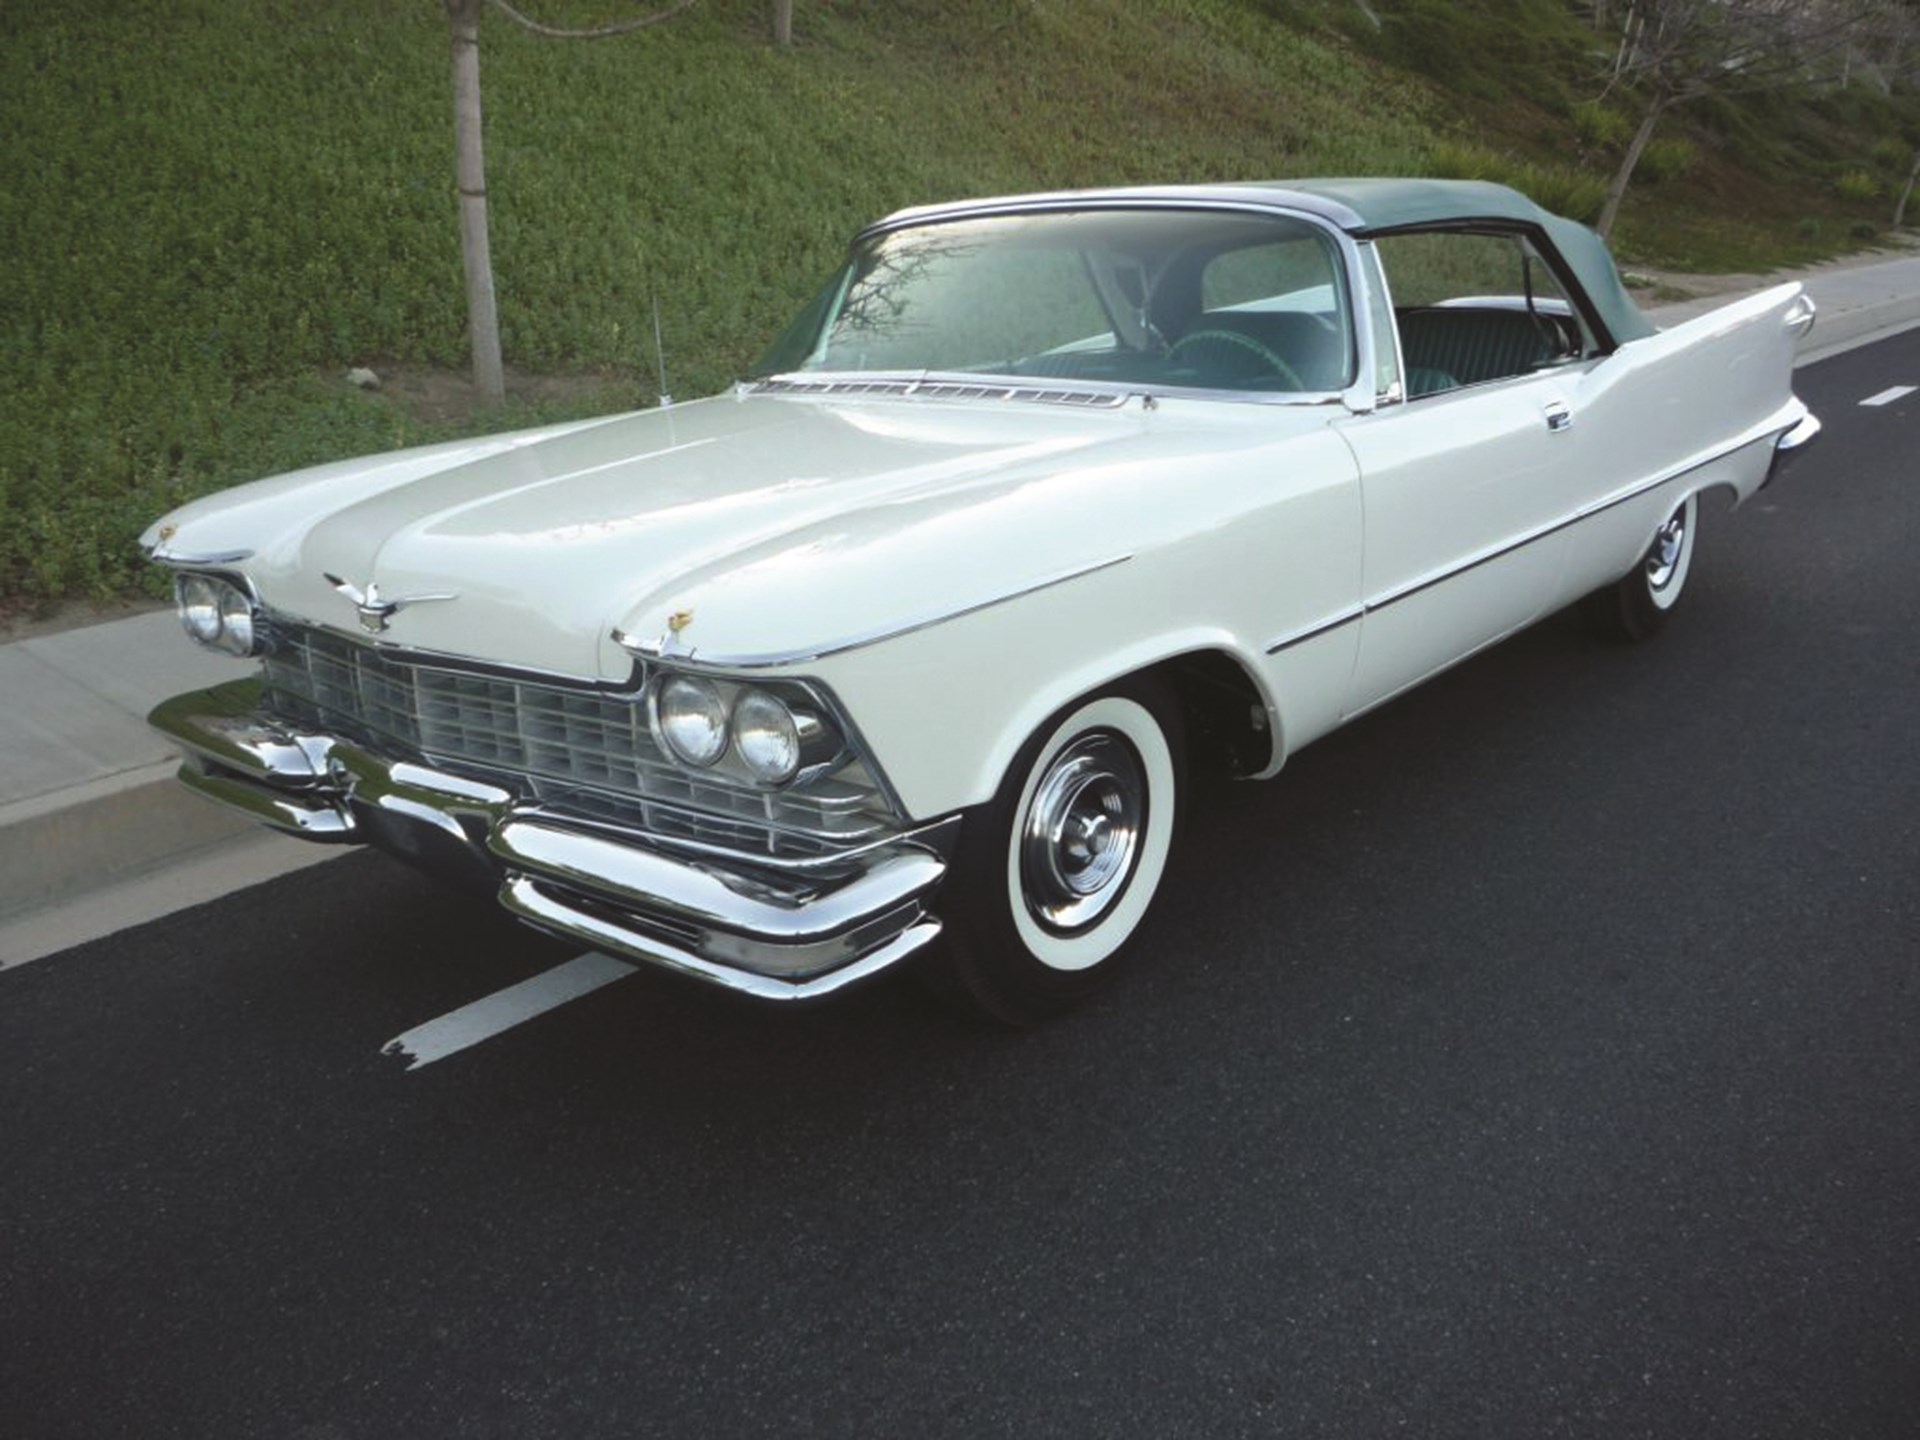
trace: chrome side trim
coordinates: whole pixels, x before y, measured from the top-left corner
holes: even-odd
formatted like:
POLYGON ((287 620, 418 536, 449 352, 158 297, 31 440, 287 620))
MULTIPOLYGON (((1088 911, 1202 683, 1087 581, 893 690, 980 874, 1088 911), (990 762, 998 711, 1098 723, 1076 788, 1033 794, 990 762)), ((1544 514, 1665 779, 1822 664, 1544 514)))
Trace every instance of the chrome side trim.
POLYGON ((1123 564, 1134 557, 1128 554, 1086 564, 957 608, 926 614, 812 646, 781 652, 733 654, 704 652, 696 648, 683 651, 671 649, 671 634, 645 641, 616 627, 611 636, 623 648, 643 660, 667 658, 678 664, 733 670, 751 670, 808 663, 910 634, 1123 564))
MULTIPOLYGON (((1754 445, 1767 442, 1764 434, 1735 443, 1702 458, 1685 463, 1580 509, 1568 517, 1541 526, 1454 565, 1425 576, 1281 636, 1264 647, 1266 655, 1275 655, 1398 603, 1651 492, 1754 445)), ((1788 452, 1808 442, 1820 431, 1820 423, 1809 411, 1802 419, 1775 436, 1778 451, 1788 452)))
POLYGON ((1537 527, 1514 539, 1488 549, 1460 563, 1419 578, 1365 602, 1365 611, 1369 614, 1398 603, 1612 509, 1632 501, 1754 445, 1767 442, 1765 433, 1727 446, 1704 457, 1684 463, 1581 508, 1568 517, 1537 527))
POLYGON ((1265 654, 1273 655, 1360 620, 1366 612, 1365 605, 1355 605, 1326 619, 1288 633, 1275 640, 1265 647, 1265 654))

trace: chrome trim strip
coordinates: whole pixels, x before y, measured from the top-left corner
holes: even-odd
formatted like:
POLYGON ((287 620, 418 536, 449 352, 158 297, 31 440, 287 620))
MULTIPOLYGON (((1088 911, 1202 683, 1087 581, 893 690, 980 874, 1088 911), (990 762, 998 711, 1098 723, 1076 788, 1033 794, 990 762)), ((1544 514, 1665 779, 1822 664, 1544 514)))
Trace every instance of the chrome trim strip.
MULTIPOLYGON (((1025 381, 1034 377, 967 375, 961 372, 823 371, 782 372, 739 383, 739 392, 749 396, 778 396, 847 401, 870 399, 959 398, 993 401, 1027 401, 1036 398, 1012 392, 1036 387, 998 383, 1008 379, 1025 381), (965 389, 984 393, 958 397, 939 392, 965 389), (834 382, 806 383, 811 376, 834 376, 834 382)), ((1159 385, 1086 379, 1044 389, 1064 394, 1074 388, 1103 397, 1103 403, 1052 402, 1091 413, 1120 413, 1135 399, 1148 411, 1169 400, 1194 400, 1308 408, 1346 402, 1352 390, 1267 391, 1167 384, 1159 385)))
POLYGON ((156 546, 147 553, 147 558, 155 563, 184 568, 216 567, 236 564, 251 558, 256 552, 251 549, 239 549, 196 555, 191 555, 168 551, 162 546, 156 546))
POLYGON ((1356 605, 1325 619, 1289 633, 1274 641, 1265 648, 1265 654, 1272 655, 1304 643, 1361 619, 1367 611, 1365 605, 1356 605))
POLYGON ((904 960, 938 936, 941 926, 931 918, 912 925, 880 948, 858 960, 810 979, 784 980, 735 970, 715 963, 665 941, 633 931, 577 909, 542 889, 534 880, 522 876, 510 878, 500 891, 499 904, 522 921, 619 957, 646 962, 762 1000, 803 1001, 821 997, 868 978, 904 960))
MULTIPOLYGON (((1703 458, 1691 461, 1580 509, 1568 517, 1546 524, 1453 566, 1431 574, 1287 634, 1265 646, 1265 653, 1272 656, 1416 595, 1651 492, 1767 439, 1764 434, 1728 446, 1703 458)), ((1778 449, 1790 450, 1806 443, 1819 432, 1820 422, 1811 413, 1773 437, 1778 449)))
POLYGON ((1651 492, 1767 439, 1765 433, 1736 443, 1697 460, 1691 461, 1581 508, 1568 517, 1544 525, 1446 569, 1432 573, 1365 602, 1365 611, 1369 615, 1434 587, 1651 492))
MULTIPOLYGON (((898 831, 890 831, 853 846, 815 856, 753 855, 754 867, 803 881, 818 877, 830 877, 854 869, 879 854, 910 845, 950 859, 962 819, 958 814, 898 831)), ((561 804, 539 802, 515 806, 515 819, 549 824, 552 828, 631 841, 640 832, 613 819, 569 811, 561 804)), ((715 865, 739 865, 746 856, 743 850, 675 834, 645 832, 645 843, 658 850, 715 865)))
POLYGON ((766 893, 748 894, 744 885, 724 875, 627 845, 511 817, 492 830, 487 848, 513 871, 529 873, 637 910, 708 930, 750 937, 757 949, 802 951, 845 936, 862 925, 918 900, 944 877, 946 864, 926 851, 908 851, 885 860, 840 887, 806 898, 789 898, 757 886, 766 893))
POLYGON ((378 653, 382 658, 397 665, 460 675, 476 675, 535 684, 599 692, 613 698, 637 697, 644 691, 646 675, 637 663, 628 678, 614 680, 489 661, 382 640, 356 630, 348 630, 327 622, 312 621, 278 611, 264 610, 268 629, 277 626, 316 631, 378 653))
POLYGON ((911 208, 891 214, 862 228, 854 237, 853 244, 900 229, 999 215, 1085 210, 1162 209, 1220 211, 1283 216, 1307 221, 1344 234, 1362 227, 1362 218, 1343 203, 1313 194, 1276 187, 1271 190, 1235 188, 1234 194, 1183 192, 1177 189, 1151 190, 1067 191, 1036 195, 999 197, 911 208))
POLYGON ((785 652, 734 655, 704 653, 696 648, 681 652, 670 651, 671 637, 664 635, 653 640, 642 640, 616 627, 610 635, 623 649, 643 659, 665 659, 676 665, 701 666, 732 670, 751 670, 808 663, 910 634, 1129 562, 1134 556, 1127 554, 1073 568, 1015 589, 954 609, 929 614, 817 645, 785 652))

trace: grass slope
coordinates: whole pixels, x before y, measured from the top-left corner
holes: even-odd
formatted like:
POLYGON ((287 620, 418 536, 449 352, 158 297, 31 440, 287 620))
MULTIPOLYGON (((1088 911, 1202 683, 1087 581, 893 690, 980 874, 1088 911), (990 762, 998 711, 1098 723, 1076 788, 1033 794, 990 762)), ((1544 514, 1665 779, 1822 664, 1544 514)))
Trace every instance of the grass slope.
MULTIPOLYGON (((1593 179, 1571 182, 1558 82, 1579 42, 1559 4, 1523 0, 1547 40, 1504 26, 1501 54, 1458 70, 1472 84, 1449 91, 1436 77, 1435 35, 1489 44, 1434 20, 1431 4, 1375 5, 1388 30, 1354 29, 1356 7, 1208 0, 800 0, 800 46, 782 54, 766 44, 766 0, 707 0, 667 26, 619 41, 542 42, 492 15, 484 24, 483 71, 495 265, 508 363, 524 370, 600 376, 570 409, 634 405, 653 392, 650 299, 661 299, 672 390, 685 396, 717 389, 748 363, 833 263, 854 226, 897 205, 966 194, 1126 182, 1343 173, 1496 173, 1577 208, 1593 179), (1492 61, 1529 82, 1514 94, 1488 75, 1492 61)), ((151 587, 132 542, 152 515, 206 490, 312 461, 434 438, 452 429, 340 383, 347 365, 463 366, 463 291, 453 210, 447 28, 433 0, 172 0, 164 6, 76 0, 0 10, 0 514, 0 605, 151 587)), ((580 24, 632 11, 620 0, 546 0, 541 17, 580 24)), ((1687 226, 1727 219, 1711 208, 1667 231, 1645 224, 1660 259, 1688 258, 1687 226)), ((468 426, 498 427, 562 412, 514 402, 468 426)), ((1753 211, 1752 193, 1732 186, 1731 207, 1753 211)))

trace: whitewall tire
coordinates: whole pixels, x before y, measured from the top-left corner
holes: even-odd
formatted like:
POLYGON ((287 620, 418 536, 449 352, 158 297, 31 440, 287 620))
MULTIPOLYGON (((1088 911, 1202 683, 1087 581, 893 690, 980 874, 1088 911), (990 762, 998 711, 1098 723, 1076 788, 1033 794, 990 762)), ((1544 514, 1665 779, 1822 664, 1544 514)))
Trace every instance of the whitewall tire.
POLYGON ((948 929, 950 962, 967 996, 996 1017, 1028 1024, 1067 1007, 1101 982, 1151 907, 1171 852, 1182 800, 1183 732, 1178 707, 1163 686, 1141 678, 1076 702, 1058 714, 1022 748, 993 802, 968 816, 941 913, 948 929))
POLYGON ((1662 522, 1641 560, 1624 578, 1589 597, 1589 612, 1602 632, 1613 638, 1631 641, 1644 640, 1660 630, 1684 594, 1697 541, 1699 504, 1697 495, 1689 495, 1662 522))

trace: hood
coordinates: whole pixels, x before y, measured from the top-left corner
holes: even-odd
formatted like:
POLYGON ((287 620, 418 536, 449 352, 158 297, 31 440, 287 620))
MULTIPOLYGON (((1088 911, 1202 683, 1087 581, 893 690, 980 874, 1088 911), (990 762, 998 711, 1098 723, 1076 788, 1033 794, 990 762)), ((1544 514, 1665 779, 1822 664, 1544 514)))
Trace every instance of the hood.
MULTIPOLYGON (((239 563, 271 609, 357 632, 355 606, 326 576, 400 603, 383 641, 579 677, 624 678, 632 661, 610 638, 615 628, 647 640, 667 633, 667 616, 691 612, 678 648, 739 656, 784 654, 915 623, 1115 558, 1130 545, 1151 541, 1111 522, 1115 489, 1174 454, 1193 467, 1196 427, 1129 403, 1113 410, 1030 404, 737 395, 581 424, 329 466, 215 496, 177 512, 148 534, 172 558, 252 551, 239 563)), ((1254 412, 1266 416, 1260 439, 1272 440, 1278 414, 1323 431, 1325 413, 1214 404, 1205 444, 1225 444, 1254 412)))

